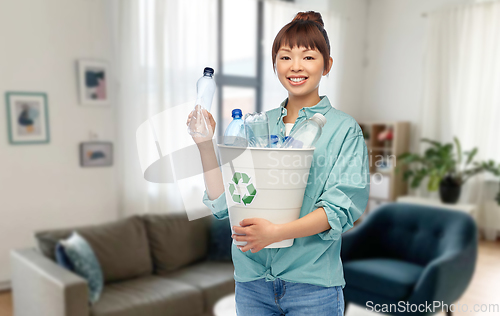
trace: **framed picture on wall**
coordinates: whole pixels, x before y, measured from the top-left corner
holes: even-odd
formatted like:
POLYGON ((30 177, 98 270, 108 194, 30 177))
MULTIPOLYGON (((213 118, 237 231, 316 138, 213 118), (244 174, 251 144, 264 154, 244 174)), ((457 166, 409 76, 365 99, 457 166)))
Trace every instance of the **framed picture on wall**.
POLYGON ((80 165, 83 167, 97 167, 112 166, 113 162, 113 144, 110 142, 98 142, 94 141, 92 142, 84 142, 80 144, 80 165))
POLYGON ((10 144, 38 144, 49 143, 50 139, 48 111, 48 99, 46 93, 32 92, 6 92, 7 121, 9 140, 10 144))
POLYGON ((109 78, 109 69, 108 65, 105 61, 91 60, 86 60, 82 59, 77 61, 78 67, 79 95, 79 101, 81 105, 106 106, 110 105, 109 92, 109 86, 108 82, 109 78))

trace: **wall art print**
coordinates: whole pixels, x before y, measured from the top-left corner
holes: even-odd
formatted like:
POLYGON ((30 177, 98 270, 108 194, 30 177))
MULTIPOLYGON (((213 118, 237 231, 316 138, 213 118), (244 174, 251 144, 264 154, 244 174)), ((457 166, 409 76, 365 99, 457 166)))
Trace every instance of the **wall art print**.
POLYGON ((50 139, 48 104, 47 94, 38 92, 6 92, 5 96, 7 112, 7 121, 9 140, 10 144, 40 144, 49 143, 50 139))
POLYGON ((93 60, 78 60, 79 95, 79 101, 81 105, 106 106, 110 104, 109 81, 109 68, 107 63, 103 61, 93 60))

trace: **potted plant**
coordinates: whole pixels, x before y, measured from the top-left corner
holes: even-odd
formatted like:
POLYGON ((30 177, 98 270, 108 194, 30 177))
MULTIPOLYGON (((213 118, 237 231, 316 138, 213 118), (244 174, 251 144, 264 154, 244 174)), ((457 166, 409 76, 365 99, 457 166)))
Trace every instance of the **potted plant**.
MULTIPOLYGON (((425 138, 421 140, 431 145, 425 152, 423 156, 411 153, 405 153, 398 156, 398 162, 401 164, 395 170, 399 172, 401 165, 408 165, 412 168, 404 172, 404 180, 410 180, 410 186, 416 189, 424 178, 429 177, 427 188, 430 191, 435 191, 439 189, 440 196, 442 203, 456 203, 460 196, 461 187, 468 179, 477 174, 486 171, 490 172, 500 177, 500 164, 497 166, 494 161, 480 162, 473 162, 474 157, 478 152, 477 148, 462 153, 460 142, 455 136, 454 141, 457 150, 455 152, 453 143, 442 144, 425 138)), ((495 199, 500 206, 500 191, 495 199)))

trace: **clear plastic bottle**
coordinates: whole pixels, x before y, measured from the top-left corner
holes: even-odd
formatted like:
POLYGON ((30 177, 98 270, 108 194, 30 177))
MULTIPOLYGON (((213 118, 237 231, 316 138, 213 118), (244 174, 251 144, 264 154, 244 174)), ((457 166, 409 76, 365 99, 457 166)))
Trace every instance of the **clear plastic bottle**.
POLYGON ((258 113, 255 112, 251 114, 249 113, 245 114, 245 119, 244 121, 246 134, 249 147, 257 147, 270 148, 270 137, 268 119, 266 112, 262 112, 258 113))
POLYGON ((321 113, 316 113, 311 118, 304 121, 300 124, 297 127, 289 136, 289 137, 284 143, 282 147, 285 148, 312 148, 315 144, 321 135, 322 131, 322 127, 326 124, 326 119, 321 113))
POLYGON ((245 147, 247 146, 247 142, 245 132, 244 122, 242 118, 242 113, 241 109, 235 109, 231 111, 233 119, 226 129, 224 135, 224 144, 228 146, 232 146, 245 147))
POLYGON ((205 109, 209 112, 211 108, 211 105, 215 91, 216 87, 215 81, 213 78, 214 70, 209 67, 205 67, 203 76, 197 81, 197 98, 190 123, 188 127, 188 133, 192 136, 196 137, 198 136, 203 137, 207 137, 209 133, 209 129, 208 128, 210 124, 207 119, 203 114, 202 110, 205 109))
POLYGON ((273 148, 280 148, 282 146, 283 142, 283 138, 279 135, 270 135, 270 147, 273 148))

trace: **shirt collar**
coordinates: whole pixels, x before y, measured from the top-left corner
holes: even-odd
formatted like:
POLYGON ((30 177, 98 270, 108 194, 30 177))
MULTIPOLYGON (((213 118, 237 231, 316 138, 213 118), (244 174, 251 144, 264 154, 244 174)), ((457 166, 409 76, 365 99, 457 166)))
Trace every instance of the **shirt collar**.
MULTIPOLYGON (((309 107, 304 107, 299 110, 299 116, 303 115, 305 114, 308 118, 313 116, 316 113, 320 113, 324 116, 328 111, 332 109, 332 107, 327 96, 325 94, 324 96, 320 96, 321 101, 316 104, 316 105, 309 107)), ((286 106, 288 102, 288 98, 286 98, 280 105, 280 117, 282 117, 287 115, 287 111, 286 106)))

